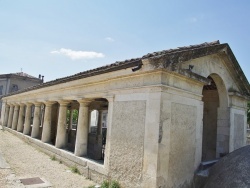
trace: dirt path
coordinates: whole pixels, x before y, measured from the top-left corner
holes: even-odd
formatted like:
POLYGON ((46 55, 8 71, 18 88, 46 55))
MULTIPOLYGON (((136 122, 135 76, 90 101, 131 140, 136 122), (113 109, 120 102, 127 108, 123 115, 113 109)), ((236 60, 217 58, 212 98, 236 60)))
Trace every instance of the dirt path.
POLYGON ((52 160, 49 156, 39 151, 13 135, 7 131, 0 130, 0 150, 3 156, 9 165, 10 165, 11 169, 0 169, 0 188, 19 187, 23 187, 18 178, 27 178, 38 177, 43 178, 52 184, 52 187, 64 188, 82 188, 90 186, 95 184, 95 183, 78 174, 72 173, 68 167, 62 164, 57 161, 52 160))

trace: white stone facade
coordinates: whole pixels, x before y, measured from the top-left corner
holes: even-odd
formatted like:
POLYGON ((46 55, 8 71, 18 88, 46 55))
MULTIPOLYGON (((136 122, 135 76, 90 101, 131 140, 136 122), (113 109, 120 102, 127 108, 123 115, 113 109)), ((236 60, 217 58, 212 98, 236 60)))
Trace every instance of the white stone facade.
POLYGON ((191 186, 194 174, 202 160, 208 160, 222 157, 228 153, 246 144, 246 135, 247 117, 246 110, 249 97, 249 85, 237 62, 232 59, 233 54, 227 44, 212 43, 193 46, 183 49, 146 56, 138 60, 116 64, 117 69, 107 71, 108 67, 104 67, 104 72, 93 70, 91 75, 83 74, 61 79, 57 82, 45 83, 43 87, 38 87, 31 90, 3 97, 2 113, 4 116, 2 124, 8 127, 10 131, 42 149, 51 155, 57 155, 64 162, 70 164, 77 164, 82 172, 90 178, 96 181, 101 181, 105 179, 114 179, 119 181, 123 187, 187 187, 191 186), (103 111, 107 112, 107 125, 105 139, 105 144, 103 144, 104 130, 101 125, 101 115, 95 135, 91 133, 90 120, 92 110, 103 111), (66 117, 68 108, 79 110, 77 130, 70 130, 66 117), (98 160, 102 145, 106 145, 102 163, 98 160), (66 150, 71 138, 76 139, 73 143, 74 149, 70 152, 66 150), (210 139, 214 144, 205 145, 210 139), (42 114, 41 105, 46 106, 42 114), (35 111, 32 117, 32 105, 35 111), (74 133, 74 137, 68 135, 74 133), (215 84, 210 84, 211 80, 215 84))

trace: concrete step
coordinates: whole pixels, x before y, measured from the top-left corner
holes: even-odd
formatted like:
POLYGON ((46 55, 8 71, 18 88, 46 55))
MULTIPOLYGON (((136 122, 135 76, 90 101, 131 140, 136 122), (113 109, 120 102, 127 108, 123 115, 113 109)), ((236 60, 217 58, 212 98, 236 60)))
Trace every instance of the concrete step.
POLYGON ((199 168, 195 174, 194 181, 194 187, 196 188, 200 188, 204 187, 206 181, 209 175, 209 172, 210 168, 218 161, 217 159, 215 160, 205 161, 201 162, 200 166, 199 167, 199 168))
POLYGON ((205 161, 201 162, 199 169, 200 170, 205 170, 209 168, 215 164, 217 163, 218 159, 214 159, 216 160, 205 161))

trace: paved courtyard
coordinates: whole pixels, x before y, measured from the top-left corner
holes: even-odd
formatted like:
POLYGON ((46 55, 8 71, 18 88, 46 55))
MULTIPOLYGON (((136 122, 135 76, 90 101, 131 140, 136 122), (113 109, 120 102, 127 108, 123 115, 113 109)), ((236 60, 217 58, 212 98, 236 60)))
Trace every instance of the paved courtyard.
MULTIPOLYGON (((40 188, 43 185, 46 187, 71 188, 82 188, 90 186, 95 184, 93 181, 87 180, 84 176, 76 174, 71 172, 69 167, 68 167, 56 160, 52 160, 49 156, 41 152, 13 135, 7 131, 2 130, 2 128, 0 125, 0 188, 7 188, 26 187, 21 183, 20 179, 33 178, 37 177, 46 183, 40 184, 40 188)), ((29 185, 28 187, 36 187, 33 185, 29 185)))

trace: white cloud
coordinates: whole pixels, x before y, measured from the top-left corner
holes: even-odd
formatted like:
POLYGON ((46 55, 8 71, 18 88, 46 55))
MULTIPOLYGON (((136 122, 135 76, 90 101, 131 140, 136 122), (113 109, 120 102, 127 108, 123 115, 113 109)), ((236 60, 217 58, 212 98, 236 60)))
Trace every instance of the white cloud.
POLYGON ((114 39, 110 37, 106 37, 105 40, 110 42, 114 42, 115 40, 114 39))
POLYGON ((69 49, 62 48, 59 50, 52 51, 49 53, 54 54, 59 54, 64 55, 72 59, 73 60, 81 59, 85 59, 102 58, 106 56, 102 53, 95 52, 91 51, 76 51, 69 49))

